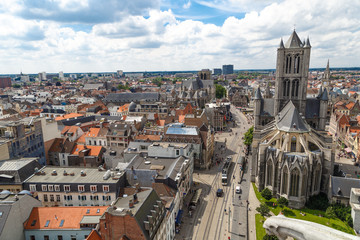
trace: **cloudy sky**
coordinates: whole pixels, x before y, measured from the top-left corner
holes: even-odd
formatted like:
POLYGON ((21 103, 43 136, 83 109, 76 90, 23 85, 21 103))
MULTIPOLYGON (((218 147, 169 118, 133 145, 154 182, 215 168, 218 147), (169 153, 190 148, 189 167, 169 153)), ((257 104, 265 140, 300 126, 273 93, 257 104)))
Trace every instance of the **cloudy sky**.
POLYGON ((312 47, 311 67, 325 67, 328 57, 331 67, 358 67, 360 56, 360 1, 346 0, 217 0, 0 0, 0 74, 14 73, 60 72, 113 72, 117 70, 131 71, 190 70, 199 70, 203 68, 218 68, 225 64, 233 64, 236 69, 262 69, 275 68, 276 49, 282 37, 285 42, 295 27, 301 40, 309 36, 312 47))

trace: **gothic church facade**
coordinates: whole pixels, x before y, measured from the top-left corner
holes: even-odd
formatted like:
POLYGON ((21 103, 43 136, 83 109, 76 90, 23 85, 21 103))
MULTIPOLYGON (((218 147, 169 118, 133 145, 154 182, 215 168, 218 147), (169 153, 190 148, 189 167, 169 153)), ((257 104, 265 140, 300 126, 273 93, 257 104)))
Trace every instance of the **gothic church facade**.
POLYGON ((275 93, 274 98, 263 98, 259 87, 256 91, 254 99, 254 136, 252 148, 253 156, 251 170, 252 177, 260 191, 265 188, 269 188, 272 192, 274 197, 286 197, 289 201, 289 207, 302 208, 310 196, 318 194, 322 191, 326 192, 329 184, 329 177, 333 170, 334 156, 334 149, 331 138, 326 134, 325 127, 327 119, 328 96, 327 89, 320 92, 317 98, 306 98, 311 47, 309 39, 302 42, 294 30, 286 44, 281 40, 277 53, 275 93))

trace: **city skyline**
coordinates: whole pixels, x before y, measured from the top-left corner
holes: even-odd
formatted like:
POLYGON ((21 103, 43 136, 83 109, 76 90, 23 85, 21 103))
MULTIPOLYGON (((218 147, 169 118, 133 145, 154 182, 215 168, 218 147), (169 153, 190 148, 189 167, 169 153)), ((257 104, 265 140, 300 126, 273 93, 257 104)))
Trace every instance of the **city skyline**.
POLYGON ((46 72, 111 72, 121 69, 127 72, 158 71, 190 71, 205 68, 219 68, 226 64, 233 64, 235 69, 275 69, 276 48, 279 44, 282 37, 285 43, 295 27, 300 39, 309 37, 312 48, 310 68, 324 68, 329 58, 331 67, 358 67, 360 43, 359 18, 355 15, 360 7, 360 3, 347 0, 340 3, 336 1, 307 0, 300 3, 294 0, 274 1, 270 4, 262 0, 254 2, 249 0, 185 0, 179 1, 169 0, 147 1, 141 0, 121 1, 67 0, 47 1, 13 0, 0 2, 0 48, 1 60, 0 74, 6 74, 46 72))

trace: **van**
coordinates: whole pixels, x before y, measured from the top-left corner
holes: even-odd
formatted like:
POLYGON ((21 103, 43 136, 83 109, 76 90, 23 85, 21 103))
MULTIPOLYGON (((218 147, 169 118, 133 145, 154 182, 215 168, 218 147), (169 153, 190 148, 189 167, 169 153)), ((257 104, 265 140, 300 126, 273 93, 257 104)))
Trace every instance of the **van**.
POLYGON ((236 193, 239 194, 241 193, 241 186, 237 185, 239 186, 236 186, 236 193))

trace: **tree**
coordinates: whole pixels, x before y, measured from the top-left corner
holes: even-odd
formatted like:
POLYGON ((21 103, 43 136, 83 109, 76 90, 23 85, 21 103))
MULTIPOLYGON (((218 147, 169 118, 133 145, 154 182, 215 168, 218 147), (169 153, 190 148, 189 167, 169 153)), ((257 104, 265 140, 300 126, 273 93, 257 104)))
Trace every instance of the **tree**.
POLYGON ((61 86, 61 82, 59 81, 57 81, 56 84, 56 86, 61 86))
POLYGON ((224 97, 225 95, 226 97, 226 89, 222 86, 217 84, 215 85, 216 87, 216 98, 220 99, 224 97))
POLYGON ((259 207, 256 208, 256 211, 259 212, 262 217, 270 215, 269 214, 270 210, 268 206, 266 204, 262 203, 259 207))
POLYGON ((329 220, 337 217, 336 216, 334 209, 331 206, 327 208, 325 214, 325 215, 329 220))
POLYGON ((247 132, 244 135, 244 144, 248 146, 250 146, 252 144, 253 138, 253 133, 254 127, 250 127, 252 128, 249 128, 247 132))
POLYGON ((285 208, 283 207, 288 205, 288 200, 284 197, 280 197, 277 201, 278 205, 282 208, 285 208))
POLYGON ((263 189, 261 192, 261 196, 265 198, 266 200, 270 200, 272 197, 272 192, 267 188, 263 189))
POLYGON ((16 88, 20 88, 22 86, 18 84, 15 84, 11 87, 16 88))
POLYGON ((274 235, 270 235, 266 234, 263 238, 263 240, 278 240, 278 238, 274 235))

